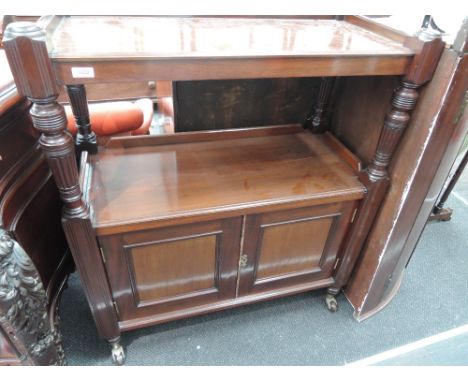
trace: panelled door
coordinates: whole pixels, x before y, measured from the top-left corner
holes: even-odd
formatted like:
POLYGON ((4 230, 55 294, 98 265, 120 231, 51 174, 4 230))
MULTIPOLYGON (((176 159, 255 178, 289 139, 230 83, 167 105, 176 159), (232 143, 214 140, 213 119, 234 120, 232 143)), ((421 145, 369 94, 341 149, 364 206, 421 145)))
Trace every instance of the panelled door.
POLYGON ((253 293, 260 293, 301 284, 317 282, 332 277, 339 250, 354 210, 354 202, 347 202, 260 214, 248 215, 245 222, 243 246, 240 261, 239 273, 240 277, 238 295, 241 296, 253 293))
POLYGON ((118 308, 120 320, 130 320, 194 307, 226 299, 235 298, 240 247, 241 217, 133 232, 98 238, 102 247, 113 295, 118 308))

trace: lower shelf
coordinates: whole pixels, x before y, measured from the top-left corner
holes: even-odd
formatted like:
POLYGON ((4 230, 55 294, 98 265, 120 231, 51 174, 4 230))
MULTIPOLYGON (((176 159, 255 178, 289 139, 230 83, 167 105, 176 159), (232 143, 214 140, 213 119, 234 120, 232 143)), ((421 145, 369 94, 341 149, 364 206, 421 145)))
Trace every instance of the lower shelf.
POLYGON ((365 187, 357 180, 357 170, 350 165, 352 154, 327 136, 317 136, 305 131, 298 125, 283 126, 218 132, 181 133, 168 137, 146 137, 115 139, 89 159, 93 177, 89 183, 89 201, 93 209, 93 225, 99 234, 108 234, 170 224, 183 217, 187 223, 193 215, 198 220, 201 215, 234 216, 247 212, 271 210, 274 205, 295 203, 306 205, 362 199, 365 187))
POLYGON ((296 125, 287 126, 181 135, 170 137, 113 140, 90 160, 88 183, 89 202, 94 213, 93 220, 121 329, 125 330, 308 290, 334 286, 335 274, 344 261, 342 247, 365 190, 357 178, 358 168, 351 153, 330 136, 315 136, 296 125))

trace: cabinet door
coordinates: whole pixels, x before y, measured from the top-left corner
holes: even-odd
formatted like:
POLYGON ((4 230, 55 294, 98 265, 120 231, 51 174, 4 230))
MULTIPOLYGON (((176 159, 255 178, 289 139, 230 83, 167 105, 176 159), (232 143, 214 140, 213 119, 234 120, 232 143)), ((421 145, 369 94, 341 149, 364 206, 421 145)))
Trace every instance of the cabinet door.
POLYGON ((98 238, 102 247, 112 292, 118 308, 120 320, 129 320, 169 313, 235 297, 240 246, 241 217, 216 221, 162 228, 103 237, 98 238))
POLYGON ((350 222, 355 203, 337 203, 327 205, 246 216, 244 231, 244 240, 240 266, 239 296, 270 291, 293 286, 309 284, 311 288, 330 285, 333 281, 332 277, 340 246, 350 222))

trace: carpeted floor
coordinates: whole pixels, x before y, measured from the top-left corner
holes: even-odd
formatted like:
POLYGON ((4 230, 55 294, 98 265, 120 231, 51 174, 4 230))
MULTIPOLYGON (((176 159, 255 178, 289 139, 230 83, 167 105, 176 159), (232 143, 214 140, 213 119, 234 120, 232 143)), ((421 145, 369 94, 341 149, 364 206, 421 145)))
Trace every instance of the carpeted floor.
MULTIPOLYGON (((334 314, 329 313, 324 306, 322 291, 312 292, 174 322, 122 334, 122 338, 127 354, 126 365, 342 365, 468 323, 468 205, 455 195, 445 204, 455 210, 452 221, 441 223, 430 223, 425 230, 406 273, 401 289, 389 306, 375 316, 359 324, 352 318, 352 308, 343 296, 339 297, 340 310, 334 314)), ((75 273, 70 280, 68 289, 64 292, 60 309, 64 348, 70 365, 111 365, 110 348, 107 342, 99 339, 78 278, 75 273)))

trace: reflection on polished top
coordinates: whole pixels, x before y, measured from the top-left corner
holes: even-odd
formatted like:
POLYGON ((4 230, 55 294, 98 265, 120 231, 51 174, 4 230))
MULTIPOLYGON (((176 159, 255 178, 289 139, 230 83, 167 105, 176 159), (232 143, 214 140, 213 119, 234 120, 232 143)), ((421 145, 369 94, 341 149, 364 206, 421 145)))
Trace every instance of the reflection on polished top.
POLYGON ((99 17, 73 16, 63 18, 49 38, 49 48, 52 59, 81 58, 91 57, 115 59, 119 57, 140 58, 253 57, 295 56, 348 56, 371 55, 413 55, 411 50, 392 40, 345 21, 318 19, 264 19, 220 18, 134 17, 103 16, 99 17))
POLYGON ((329 198, 334 201, 355 200, 363 197, 364 191, 353 170, 317 136, 302 131, 301 133, 273 136, 222 140, 210 142, 198 142, 125 148, 107 148, 90 157, 93 178, 91 182, 90 201, 93 211, 93 227, 100 228, 151 220, 159 220, 179 216, 208 213, 214 209, 231 211, 258 205, 274 204, 302 200, 311 200, 329 198))

